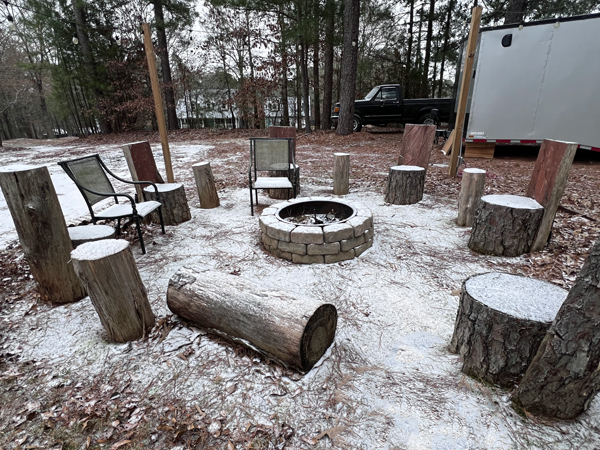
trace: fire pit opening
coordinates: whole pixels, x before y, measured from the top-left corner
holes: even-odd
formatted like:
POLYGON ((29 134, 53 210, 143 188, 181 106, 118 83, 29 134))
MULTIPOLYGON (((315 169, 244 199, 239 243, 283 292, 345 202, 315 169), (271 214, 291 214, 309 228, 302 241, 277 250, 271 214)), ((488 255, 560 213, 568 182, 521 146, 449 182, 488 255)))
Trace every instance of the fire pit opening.
POLYGON ((355 215, 355 209, 344 203, 329 201, 306 201, 292 204, 281 209, 277 212, 277 217, 287 222, 304 225, 321 226, 345 221, 355 215))

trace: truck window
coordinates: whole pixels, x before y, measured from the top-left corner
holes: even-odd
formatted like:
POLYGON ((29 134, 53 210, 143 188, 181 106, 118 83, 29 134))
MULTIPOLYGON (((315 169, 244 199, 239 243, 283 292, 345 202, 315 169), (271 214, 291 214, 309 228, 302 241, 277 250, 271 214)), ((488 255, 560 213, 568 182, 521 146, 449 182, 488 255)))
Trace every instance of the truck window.
POLYGON ((398 100, 398 96, 396 88, 389 87, 391 88, 383 88, 382 91, 382 99, 385 100, 398 100))
POLYGON ((378 93, 379 87, 378 85, 377 87, 373 88, 365 97, 366 100, 370 100, 378 93))

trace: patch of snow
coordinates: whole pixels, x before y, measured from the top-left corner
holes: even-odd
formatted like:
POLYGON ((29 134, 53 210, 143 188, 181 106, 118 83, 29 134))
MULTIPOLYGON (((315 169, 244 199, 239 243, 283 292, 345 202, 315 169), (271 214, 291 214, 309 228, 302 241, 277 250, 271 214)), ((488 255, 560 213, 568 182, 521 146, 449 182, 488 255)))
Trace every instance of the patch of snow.
POLYGON ((521 196, 515 195, 488 195, 481 197, 482 200, 492 204, 514 208, 521 209, 543 209, 543 206, 533 199, 528 197, 521 196))
POLYGON ((118 253, 126 249, 130 245, 128 241, 120 239, 105 239, 103 240, 83 243, 71 252, 71 257, 74 259, 83 261, 84 259, 88 261, 101 259, 118 253))

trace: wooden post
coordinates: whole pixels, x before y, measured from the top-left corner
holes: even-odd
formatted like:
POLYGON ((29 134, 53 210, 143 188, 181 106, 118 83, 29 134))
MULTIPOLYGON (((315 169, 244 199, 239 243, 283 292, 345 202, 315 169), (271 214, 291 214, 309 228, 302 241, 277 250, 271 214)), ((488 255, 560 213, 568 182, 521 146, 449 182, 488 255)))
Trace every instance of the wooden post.
POLYGON ((107 240, 84 243, 71 252, 71 256, 76 273, 87 290, 93 305, 101 321, 111 340, 117 342, 125 342, 141 338, 147 334, 154 324, 155 318, 147 298, 147 293, 140 276, 128 241, 111 239, 107 240))
POLYGON ((484 191, 486 176, 486 171, 481 169, 473 168, 466 168, 463 172, 460 192, 458 202, 458 212, 457 225, 471 227, 472 226, 477 205, 483 195, 484 191))
POLYGON ((305 371, 309 371, 321 357, 334 340, 337 322, 337 311, 333 305, 281 291, 268 291, 242 277, 213 271, 198 271, 183 267, 170 280, 167 293, 167 305, 172 312, 208 330, 215 330, 237 340, 246 345, 250 344, 265 353, 287 364, 305 371))
POLYGON ((349 177, 350 159, 350 155, 345 153, 334 153, 334 171, 333 178, 334 184, 333 191, 334 195, 344 195, 348 194, 349 190, 349 177))
POLYGON ((463 72, 455 125, 454 132, 454 139, 452 145, 452 150, 449 173, 450 177, 455 177, 457 173, 458 159, 461 147, 468 95, 472 73, 476 48, 477 44, 482 11, 482 7, 477 6, 472 9, 472 17, 471 24, 467 46, 466 58, 463 72))
POLYGON ((77 277, 70 261, 72 246, 61 207, 47 167, 46 166, 12 171, 6 169, 0 170, 0 185, 16 228, 21 246, 43 300, 55 303, 67 303, 82 299, 86 294, 77 277))
POLYGON ((194 176, 199 197, 200 205, 201 209, 211 209, 220 206, 220 203, 217 191, 215 186, 215 182, 209 162, 202 162, 192 166, 194 176))
POLYGON ((170 151, 169 147, 161 96, 160 85, 156 68, 156 62, 151 38, 150 25, 143 22, 142 26, 144 34, 144 43, 147 59, 151 82, 155 106, 156 115, 165 163, 165 167, 167 175, 167 180, 170 184, 175 182, 171 161, 170 151))

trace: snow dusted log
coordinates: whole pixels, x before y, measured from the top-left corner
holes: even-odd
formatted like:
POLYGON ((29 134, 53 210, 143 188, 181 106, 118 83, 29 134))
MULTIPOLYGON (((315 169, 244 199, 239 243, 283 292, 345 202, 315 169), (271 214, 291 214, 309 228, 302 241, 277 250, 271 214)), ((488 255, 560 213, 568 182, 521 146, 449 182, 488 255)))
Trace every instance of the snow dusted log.
POLYGON ((587 409, 595 395, 600 389, 600 313, 600 240, 598 240, 591 251, 566 299, 557 314, 556 318, 542 342, 531 364, 516 391, 515 399, 528 413, 561 419, 572 419, 587 409))
POLYGON ((510 387, 517 383, 524 374, 567 294, 565 290, 546 282, 521 276, 498 273, 487 273, 471 277, 464 281, 453 335, 450 346, 451 352, 460 354, 463 358, 462 372, 472 376, 503 387, 510 387))
POLYGON ((529 252, 543 214, 543 207, 533 199, 514 195, 488 195, 482 197, 478 204, 468 245, 470 249, 480 253, 501 256, 517 256, 529 252))
POLYGON ((86 225, 84 226, 68 227, 68 233, 74 248, 86 242, 92 242, 104 239, 111 239, 115 237, 116 231, 113 227, 106 225, 86 225))
POLYGON ((181 268, 170 280, 167 295, 167 303, 170 310, 176 314, 206 329, 211 329, 229 336, 243 340, 246 345, 259 350, 291 366, 307 371, 319 360, 333 341, 335 335, 337 320, 337 310, 332 304, 325 304, 287 292, 266 290, 257 285, 238 276, 209 271, 198 272, 190 268, 181 268))
POLYGON ((348 194, 349 190, 349 178, 350 158, 350 154, 344 153, 334 153, 334 172, 333 176, 334 186, 333 191, 334 195, 344 195, 348 194))
POLYGON ((71 256, 75 270, 81 282, 86 289, 94 307, 100 318, 102 324, 108 333, 110 340, 117 342, 125 342, 142 338, 154 325, 155 318, 147 298, 147 292, 141 280, 129 243, 124 240, 111 239, 86 243, 81 245, 71 252, 71 256))
POLYGON ((76 275, 70 261, 71 243, 60 204, 47 167, 12 170, 6 169, 0 170, 0 185, 15 225, 24 255, 31 268, 31 272, 38 285, 38 290, 43 299, 55 303, 65 303, 77 301, 85 297, 85 292, 76 275))
POLYGON ((463 170, 462 174, 461 189, 458 201, 458 212, 457 225, 471 227, 473 223, 476 207, 484 192, 486 174, 485 170, 474 168, 468 168, 463 170))
MULTIPOLYGON (((162 212, 165 225, 176 225, 191 219, 191 216, 183 184, 175 183, 164 183, 156 185, 159 191, 160 201, 162 205, 162 212)), ((158 200, 153 186, 150 185, 144 188, 144 197, 146 201, 153 201, 158 200)), ((157 209, 156 210, 150 214, 152 222, 156 223, 160 223, 157 209)))
POLYGON ((194 176, 199 197, 200 205, 201 209, 211 209, 220 206, 220 203, 217 191, 215 185, 214 179, 210 165, 210 162, 202 162, 192 166, 194 176))
POLYGON ((417 166, 411 166, 401 165, 391 167, 389 172, 387 190, 385 202, 400 205, 414 204, 422 200, 423 195, 426 172, 424 168, 417 166))

